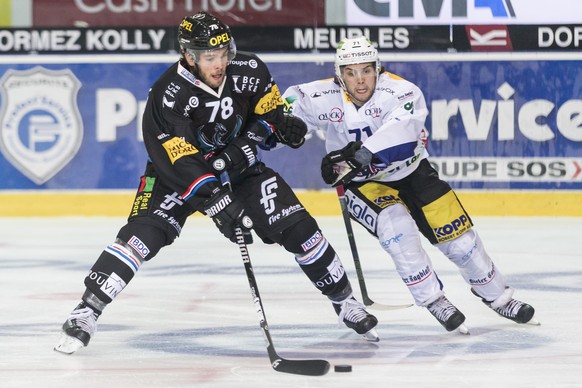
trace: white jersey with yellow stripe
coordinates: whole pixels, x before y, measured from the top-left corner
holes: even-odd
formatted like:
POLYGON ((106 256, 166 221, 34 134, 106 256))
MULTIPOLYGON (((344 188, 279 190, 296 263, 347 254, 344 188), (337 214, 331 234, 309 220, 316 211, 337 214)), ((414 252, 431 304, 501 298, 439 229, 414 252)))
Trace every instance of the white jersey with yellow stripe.
POLYGON ((373 163, 353 180, 358 181, 374 180, 387 182, 399 180, 407 176, 416 169, 420 160, 429 157, 426 147, 427 132, 424 126, 428 111, 423 92, 414 84, 387 71, 379 75, 375 91, 370 100, 359 108, 351 102, 349 95, 331 78, 288 87, 283 96, 292 109, 292 113, 305 121, 310 132, 321 130, 325 135, 327 152, 339 150, 352 141, 362 141, 364 146, 374 154, 373 163))

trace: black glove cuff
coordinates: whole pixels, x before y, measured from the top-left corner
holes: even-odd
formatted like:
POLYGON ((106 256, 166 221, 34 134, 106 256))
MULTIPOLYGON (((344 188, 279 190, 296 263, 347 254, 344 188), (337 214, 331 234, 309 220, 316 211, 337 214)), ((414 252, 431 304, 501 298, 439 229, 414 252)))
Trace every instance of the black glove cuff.
POLYGON ((248 140, 253 142, 256 144, 260 144, 264 143, 269 136, 274 133, 274 128, 267 122, 263 120, 258 120, 248 124, 245 130, 244 135, 248 140))

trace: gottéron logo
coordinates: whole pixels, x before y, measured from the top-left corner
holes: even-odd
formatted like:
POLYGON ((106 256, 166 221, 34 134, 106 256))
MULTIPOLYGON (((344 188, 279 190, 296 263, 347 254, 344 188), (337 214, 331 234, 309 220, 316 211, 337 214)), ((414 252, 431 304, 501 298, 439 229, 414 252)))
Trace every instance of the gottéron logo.
POLYGON ((60 171, 76 154, 81 144, 83 133, 83 125, 76 101, 81 83, 69 69, 51 70, 38 66, 24 71, 8 70, 0 80, 0 93, 2 104, 2 110, 0 114, 0 150, 9 162, 22 173, 37 184, 43 184, 60 171))

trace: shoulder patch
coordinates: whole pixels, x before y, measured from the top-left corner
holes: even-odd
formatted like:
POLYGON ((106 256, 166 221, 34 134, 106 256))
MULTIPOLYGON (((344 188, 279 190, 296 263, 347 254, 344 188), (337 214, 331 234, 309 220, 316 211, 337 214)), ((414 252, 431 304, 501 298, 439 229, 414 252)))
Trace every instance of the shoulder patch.
POLYGON ((282 97, 277 85, 273 84, 269 92, 262 97, 259 101, 255 107, 254 112, 255 114, 262 115, 276 109, 278 105, 283 105, 282 97))
POLYGON ((412 90, 410 90, 398 96, 397 97, 398 101, 401 101, 414 97, 414 91, 412 90))

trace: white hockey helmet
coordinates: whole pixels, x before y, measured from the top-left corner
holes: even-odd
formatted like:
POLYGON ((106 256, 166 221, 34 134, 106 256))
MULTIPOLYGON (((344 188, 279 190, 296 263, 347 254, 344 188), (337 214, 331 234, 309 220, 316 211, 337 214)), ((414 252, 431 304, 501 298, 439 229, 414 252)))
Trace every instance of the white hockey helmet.
POLYGON ((365 63, 375 63, 376 73, 379 74, 381 67, 377 49, 373 45, 371 41, 366 36, 355 38, 342 40, 337 47, 335 59, 335 74, 344 87, 341 75, 341 67, 347 65, 365 63))

